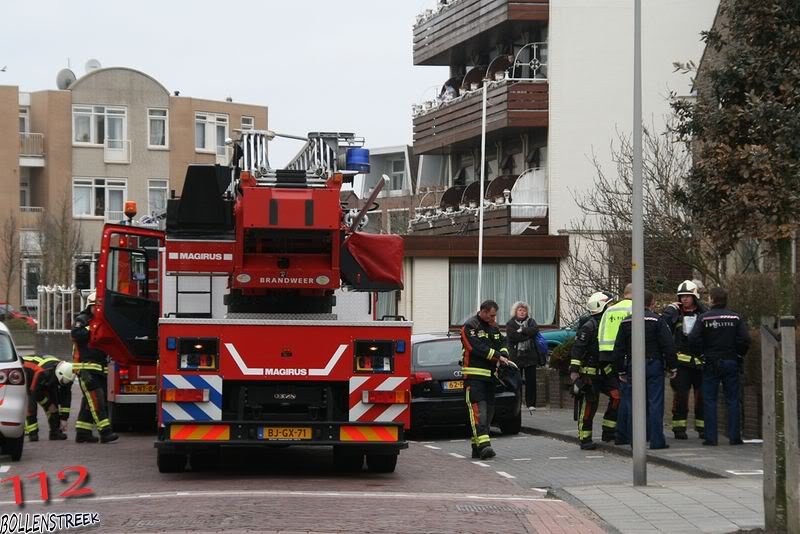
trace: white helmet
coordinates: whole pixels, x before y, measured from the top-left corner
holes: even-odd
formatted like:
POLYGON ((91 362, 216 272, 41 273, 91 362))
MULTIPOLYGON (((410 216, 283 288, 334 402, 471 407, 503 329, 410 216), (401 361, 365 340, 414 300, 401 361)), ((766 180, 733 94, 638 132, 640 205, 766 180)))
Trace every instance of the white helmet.
POLYGON ((590 314, 595 315, 603 312, 605 308, 610 301, 609 296, 602 292, 596 292, 590 296, 588 300, 586 305, 588 310, 590 314))
POLYGON ((86 303, 87 306, 94 305, 95 305, 96 301, 96 293, 97 292, 93 291, 88 295, 86 303))
POLYGON ((71 362, 61 361, 57 366, 55 372, 57 378, 60 384, 65 385, 73 383, 75 376, 73 370, 73 366, 71 362))
POLYGON ((699 299, 700 297, 698 285, 694 282, 690 280, 685 280, 678 286, 677 293, 678 296, 685 295, 691 295, 699 299))

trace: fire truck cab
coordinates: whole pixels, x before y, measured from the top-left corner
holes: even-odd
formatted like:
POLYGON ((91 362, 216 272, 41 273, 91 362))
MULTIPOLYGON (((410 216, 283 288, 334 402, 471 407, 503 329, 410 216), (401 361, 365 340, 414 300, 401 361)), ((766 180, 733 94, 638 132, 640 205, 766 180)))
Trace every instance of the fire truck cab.
MULTIPOLYGON (((181 196, 168 200, 166 231, 111 224, 104 228, 92 344, 107 351, 118 366, 156 365, 157 458, 160 472, 175 472, 209 463, 223 448, 297 445, 332 446, 336 465, 345 470, 367 469, 377 472, 394 472, 399 451, 407 446, 404 435, 410 423, 411 322, 342 319, 333 312, 338 288, 363 292, 392 291, 402 287, 402 239, 397 236, 363 234, 357 230, 379 187, 358 216, 341 207, 340 187, 358 172, 346 168, 350 154, 342 150, 339 158, 308 158, 307 169, 269 171, 266 161, 267 132, 244 132, 234 146, 232 166, 190 165, 181 196)), ((354 155, 364 160, 364 148, 354 155)))

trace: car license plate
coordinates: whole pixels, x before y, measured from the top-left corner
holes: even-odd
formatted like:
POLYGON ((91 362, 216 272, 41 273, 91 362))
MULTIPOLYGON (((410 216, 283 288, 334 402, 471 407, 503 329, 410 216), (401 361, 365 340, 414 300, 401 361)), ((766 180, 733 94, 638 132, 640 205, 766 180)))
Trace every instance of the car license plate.
POLYGON ((464 388, 464 384, 463 380, 456 380, 454 381, 448 381, 444 382, 444 389, 449 390, 463 390, 464 388))
POLYGON ((268 440, 310 440, 312 437, 312 429, 309 427, 263 427, 259 429, 259 439, 268 440))
POLYGON ((156 384, 129 384, 121 386, 121 393, 133 393, 148 394, 152 394, 156 393, 156 384))

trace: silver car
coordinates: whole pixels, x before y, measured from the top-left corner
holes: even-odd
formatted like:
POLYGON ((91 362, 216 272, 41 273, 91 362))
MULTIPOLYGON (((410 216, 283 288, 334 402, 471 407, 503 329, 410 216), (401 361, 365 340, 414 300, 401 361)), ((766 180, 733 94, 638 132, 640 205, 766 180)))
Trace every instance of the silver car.
POLYGON ((13 462, 20 460, 23 451, 25 421, 27 405, 27 391, 22 359, 17 354, 9 331, 5 324, 0 323, 0 445, 2 454, 10 455, 13 462))

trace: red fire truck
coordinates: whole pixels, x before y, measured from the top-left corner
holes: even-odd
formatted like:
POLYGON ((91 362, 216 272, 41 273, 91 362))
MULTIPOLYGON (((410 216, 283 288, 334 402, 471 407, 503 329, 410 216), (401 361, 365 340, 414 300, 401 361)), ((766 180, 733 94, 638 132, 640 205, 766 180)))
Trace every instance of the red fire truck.
POLYGON ((157 462, 160 472, 179 472, 188 465, 207 465, 225 446, 332 445, 335 464, 345 470, 361 470, 364 464, 373 472, 393 472, 400 450, 407 447, 403 432, 409 427, 411 322, 343 320, 332 313, 337 288, 366 292, 393 291, 402 287, 402 238, 358 232, 380 186, 357 215, 341 206, 340 187, 366 168, 367 150, 350 146, 346 151, 331 145, 332 134, 310 135, 305 168, 272 171, 266 163, 267 132, 244 132, 233 148, 232 166, 190 165, 181 196, 168 201, 166 231, 110 224, 103 231, 92 344, 109 352, 117 365, 157 364, 157 462))

